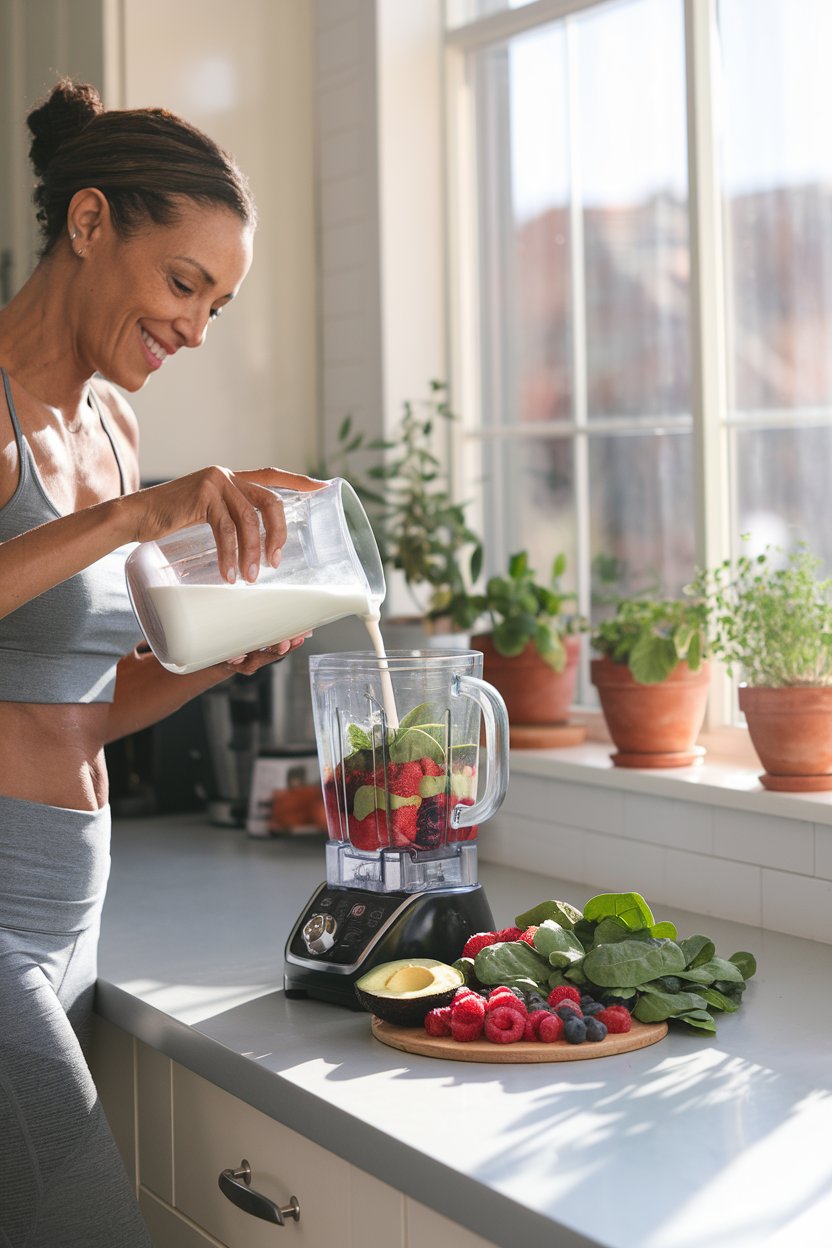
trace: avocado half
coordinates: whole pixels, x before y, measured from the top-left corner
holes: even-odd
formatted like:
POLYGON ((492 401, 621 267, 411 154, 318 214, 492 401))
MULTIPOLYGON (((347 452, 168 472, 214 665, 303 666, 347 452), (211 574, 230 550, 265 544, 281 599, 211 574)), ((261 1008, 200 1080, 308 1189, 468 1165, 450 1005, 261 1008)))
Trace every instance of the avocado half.
POLYGON ((450 1003, 459 987, 463 986, 463 975, 455 967, 430 958, 411 958, 382 963, 371 969, 358 979, 354 986, 357 997, 362 1007, 384 1021, 403 1026, 416 1026, 423 1022, 425 1015, 431 1010, 450 1003))

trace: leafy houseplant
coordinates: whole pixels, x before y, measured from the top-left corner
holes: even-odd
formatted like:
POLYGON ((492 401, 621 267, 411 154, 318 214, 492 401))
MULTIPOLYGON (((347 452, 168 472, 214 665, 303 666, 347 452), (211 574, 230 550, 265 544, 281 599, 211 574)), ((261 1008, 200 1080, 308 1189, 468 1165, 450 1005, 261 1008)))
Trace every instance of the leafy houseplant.
POLYGON ((615 765, 626 767, 668 767, 689 765, 701 759, 704 751, 695 744, 704 719, 709 686, 708 643, 709 604, 706 595, 693 591, 681 598, 667 599, 638 596, 618 599, 614 615, 596 625, 591 644, 600 657, 591 662, 591 677, 598 691, 604 718, 617 749, 612 757, 615 765))
POLYGON ((739 702, 747 721, 750 737, 766 771, 760 778, 765 788, 787 791, 832 789, 832 580, 819 577, 820 561, 803 543, 787 555, 768 547, 762 554, 723 561, 713 572, 700 572, 694 586, 711 597, 713 605, 713 653, 724 661, 730 674, 740 673, 739 702))
MULTIPOLYGON (((506 576, 489 577, 483 594, 469 594, 457 603, 457 614, 471 626, 478 620, 490 621, 490 630, 474 634, 470 645, 483 651, 485 676, 499 689, 505 699, 512 728, 512 744, 543 744, 547 733, 533 730, 539 726, 543 730, 566 722, 575 691, 581 634, 588 626, 582 615, 566 610, 576 595, 561 588, 560 580, 566 570, 566 557, 561 553, 554 558, 547 581, 539 579, 529 564, 526 550, 511 555, 506 576)), ((565 744, 562 732, 550 734, 552 744, 565 744)))
POLYGON ((446 383, 434 380, 429 383, 429 397, 421 402, 405 401, 396 438, 367 440, 362 432, 354 430, 351 415, 345 418, 339 430, 337 452, 322 475, 331 475, 333 469, 349 479, 367 510, 384 563, 401 572, 420 617, 431 622, 447 616, 455 628, 464 629, 469 625, 468 589, 480 576, 483 555, 481 541, 466 522, 467 504, 452 500, 448 477, 433 446, 439 424, 457 420, 448 403, 446 383), (371 451, 375 457, 362 476, 351 468, 355 454, 371 451))

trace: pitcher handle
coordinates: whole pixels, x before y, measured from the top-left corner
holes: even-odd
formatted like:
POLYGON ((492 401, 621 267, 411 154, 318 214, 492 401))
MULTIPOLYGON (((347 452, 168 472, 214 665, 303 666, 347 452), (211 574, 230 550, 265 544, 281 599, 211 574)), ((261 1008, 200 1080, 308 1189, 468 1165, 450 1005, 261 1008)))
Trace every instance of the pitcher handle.
POLYGON ((451 686, 451 695, 469 697, 479 704, 484 719, 486 754, 489 762, 484 789, 480 800, 473 805, 459 803, 452 808, 450 821, 453 828, 466 827, 481 823, 493 816, 503 803, 507 790, 509 774, 509 730, 507 710, 503 698, 493 686, 479 678, 462 674, 454 674, 451 686))

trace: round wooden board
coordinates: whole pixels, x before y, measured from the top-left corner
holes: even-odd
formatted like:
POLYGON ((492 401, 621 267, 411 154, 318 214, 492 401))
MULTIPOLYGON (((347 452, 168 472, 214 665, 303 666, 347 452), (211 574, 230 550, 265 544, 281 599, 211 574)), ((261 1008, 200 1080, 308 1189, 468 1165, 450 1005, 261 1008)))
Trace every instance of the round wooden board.
POLYGON ((663 1039, 669 1029, 666 1022, 644 1024, 633 1019, 630 1032, 607 1035, 602 1041, 573 1044, 561 1039, 552 1044, 524 1041, 503 1045, 493 1043, 484 1039, 460 1043, 449 1037, 434 1037, 427 1034, 422 1027, 402 1027, 382 1021, 373 1016, 371 1022, 373 1035, 381 1042, 402 1051, 432 1057, 463 1061, 490 1063, 534 1063, 601 1058, 649 1046, 663 1039))

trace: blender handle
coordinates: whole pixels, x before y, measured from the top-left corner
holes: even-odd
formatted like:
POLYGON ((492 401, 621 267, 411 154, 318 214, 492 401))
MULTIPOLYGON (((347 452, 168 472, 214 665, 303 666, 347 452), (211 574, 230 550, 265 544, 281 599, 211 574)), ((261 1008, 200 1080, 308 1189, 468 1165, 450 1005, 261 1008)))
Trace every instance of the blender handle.
POLYGON ((451 810, 450 823, 455 828, 466 827, 484 822, 494 814, 503 803, 507 790, 509 774, 509 731, 507 710, 503 698, 493 686, 479 678, 458 673, 453 676, 451 687, 451 696, 467 696, 479 704, 484 719, 486 752, 489 762, 484 791, 480 800, 473 805, 457 804, 451 810))

